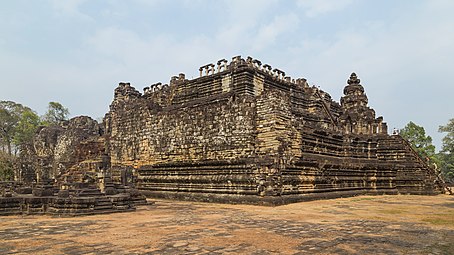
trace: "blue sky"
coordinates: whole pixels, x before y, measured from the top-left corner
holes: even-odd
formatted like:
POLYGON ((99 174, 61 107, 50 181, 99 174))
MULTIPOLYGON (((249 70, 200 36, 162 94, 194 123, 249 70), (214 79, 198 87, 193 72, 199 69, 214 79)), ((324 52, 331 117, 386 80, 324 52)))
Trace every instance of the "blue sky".
POLYGON ((451 79, 454 63, 454 0, 397 0, 393 1, 351 0, 301 0, 289 1, 267 0, 217 0, 128 0, 61 0, 9 1, 3 0, 0 9, 0 73, 2 78, 0 100, 11 100, 22 103, 43 114, 49 101, 57 101, 69 108, 72 116, 87 115, 97 118, 104 116, 112 99, 114 89, 120 81, 128 81, 139 90, 148 85, 158 82, 167 83, 171 76, 184 72, 188 78, 197 77, 199 66, 238 55, 251 56, 282 70, 294 78, 305 77, 312 84, 319 86, 338 102, 351 71, 356 72, 361 79, 369 99, 370 106, 388 122, 390 128, 401 128, 411 121, 423 126, 434 139, 436 146, 440 148, 442 135, 437 132, 438 126, 446 124, 454 115, 454 84, 451 79))

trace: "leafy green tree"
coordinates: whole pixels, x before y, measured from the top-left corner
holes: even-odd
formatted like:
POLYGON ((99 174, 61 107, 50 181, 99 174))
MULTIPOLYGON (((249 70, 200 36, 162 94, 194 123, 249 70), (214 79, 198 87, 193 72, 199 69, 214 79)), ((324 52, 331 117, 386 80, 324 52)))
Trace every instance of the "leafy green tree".
POLYGON ((0 108, 0 134, 3 150, 4 152, 5 150, 5 146, 8 153, 10 155, 12 150, 11 145, 11 140, 13 135, 15 124, 16 126, 17 121, 13 115, 7 110, 2 108, 0 108))
POLYGON ((451 119, 448 123, 447 125, 439 127, 439 132, 446 133, 447 133, 445 137, 442 140, 443 144, 442 147, 442 151, 450 154, 454 154, 454 119, 451 119))
POLYGON ((439 132, 446 133, 446 136, 442 140, 443 144, 442 145, 442 149, 439 154, 439 156, 443 161, 441 168, 442 172, 444 176, 447 181, 454 182, 454 119, 452 119, 444 126, 439 126, 439 132))
POLYGON ((29 146, 33 143, 33 138, 40 124, 40 120, 38 115, 34 112, 32 110, 26 109, 28 110, 23 111, 20 119, 16 127, 15 134, 13 141, 16 146, 21 147, 25 146, 29 146))
POLYGON ((414 150, 418 153, 420 157, 424 159, 428 158, 434 161, 439 161, 436 157, 435 151, 435 147, 432 143, 432 138, 426 134, 425 129, 421 126, 419 126, 413 122, 410 121, 404 128, 400 130, 400 135, 405 139, 410 142, 414 150))
POLYGON ((7 154, 12 155, 12 147, 17 125, 19 122, 24 111, 31 111, 31 109, 27 107, 17 103, 10 101, 0 101, 0 136, 2 144, 3 150, 4 152, 6 147, 7 154))
POLYGON ((17 167, 17 162, 21 159, 15 155, 19 150, 21 154, 25 149, 32 148, 33 138, 40 123, 38 115, 28 107, 18 103, 10 101, 0 101, 0 180, 12 180, 14 177, 15 168, 17 167))
POLYGON ((69 110, 66 108, 61 104, 57 102, 49 102, 47 111, 44 115, 42 119, 43 119, 43 124, 48 125, 56 125, 62 121, 67 120, 69 115, 69 110))

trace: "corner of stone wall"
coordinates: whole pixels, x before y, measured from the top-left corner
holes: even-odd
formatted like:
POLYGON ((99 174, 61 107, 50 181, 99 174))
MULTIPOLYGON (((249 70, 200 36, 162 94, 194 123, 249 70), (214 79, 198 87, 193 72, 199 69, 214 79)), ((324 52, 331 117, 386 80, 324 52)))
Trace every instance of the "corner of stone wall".
POLYGON ((293 125, 291 110, 290 111, 291 104, 289 96, 281 91, 270 89, 266 89, 261 95, 257 97, 257 142, 258 170, 257 174, 258 192, 261 195, 269 195, 271 196, 280 195, 282 188, 281 173, 294 157, 300 154, 300 147, 298 144, 298 133, 296 129, 293 125))

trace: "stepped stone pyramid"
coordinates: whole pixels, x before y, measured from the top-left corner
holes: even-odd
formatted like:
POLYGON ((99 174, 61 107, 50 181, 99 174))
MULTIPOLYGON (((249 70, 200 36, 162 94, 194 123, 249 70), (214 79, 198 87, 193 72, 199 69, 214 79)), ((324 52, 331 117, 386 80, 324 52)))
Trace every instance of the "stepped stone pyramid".
POLYGON ((304 200, 368 194, 439 194, 442 189, 437 181, 435 172, 414 152, 406 141, 397 135, 388 135, 387 126, 382 117, 375 117, 375 111, 368 106, 368 99, 357 75, 352 73, 344 89, 344 94, 339 103, 334 101, 328 93, 308 84, 305 78, 293 79, 280 70, 249 57, 245 60, 239 56, 232 58, 230 64, 226 59, 200 67, 200 77, 189 80, 182 74, 171 78, 170 84, 157 83, 145 88, 142 94, 128 83, 120 83, 115 90, 115 96, 105 117, 105 132, 112 171, 129 168, 136 172, 138 188, 149 196, 156 197, 235 203, 281 204, 304 200))

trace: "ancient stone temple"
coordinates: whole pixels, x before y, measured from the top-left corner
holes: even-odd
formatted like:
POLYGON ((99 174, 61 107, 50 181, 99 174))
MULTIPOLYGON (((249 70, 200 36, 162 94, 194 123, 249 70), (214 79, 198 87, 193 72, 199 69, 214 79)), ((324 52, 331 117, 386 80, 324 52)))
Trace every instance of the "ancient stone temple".
MULTIPOLYGON (((388 135, 387 126, 369 105, 365 90, 356 74, 350 75, 339 103, 333 100, 328 93, 307 83, 305 78, 293 79, 280 70, 249 57, 245 60, 238 55, 229 62, 225 59, 200 67, 200 77, 189 80, 182 74, 172 77, 169 84, 157 83, 138 91, 128 83, 120 83, 114 92, 114 99, 101 125, 89 117, 76 117, 57 127, 45 127, 36 136, 34 149, 24 161, 18 179, 24 183, 37 182, 31 184, 38 201, 47 200, 36 204, 51 208, 50 212, 79 212, 75 208, 85 208, 81 213, 93 212, 96 204, 102 204, 101 208, 132 208, 117 203, 136 204, 145 201, 135 188, 147 196, 154 197, 219 202, 276 205, 299 201, 365 194, 438 194, 443 189, 434 170, 427 165, 403 138, 396 134, 388 135), (87 202, 81 198, 85 194, 89 197, 97 197, 101 202, 87 202), (46 194, 55 198, 45 200, 46 194)), ((23 208, 31 208, 22 200, 13 200, 23 208)), ((0 204, 0 208, 16 205, 11 202, 0 204)))
POLYGON ((109 168, 110 160, 105 153, 105 138, 103 134, 103 127, 94 120, 85 116, 79 116, 63 123, 59 126, 42 127, 35 137, 33 147, 20 157, 22 166, 16 174, 17 182, 0 182, 0 215, 21 214, 47 214, 61 216, 72 216, 133 211, 137 205, 142 205, 146 203, 145 197, 139 193, 127 179, 121 176, 121 182, 114 184, 109 168))
POLYGON ((226 59, 200 67, 200 77, 188 81, 183 74, 173 77, 169 84, 158 83, 145 88, 142 94, 128 83, 120 83, 115 90, 113 101, 105 118, 105 132, 112 173, 128 168, 135 172, 139 189, 149 196, 156 197, 240 203, 280 204, 303 200, 367 194, 435 194, 441 191, 434 172, 412 149, 407 142, 397 135, 388 135, 387 126, 368 105, 368 99, 357 75, 352 73, 344 89, 344 95, 338 104, 327 93, 318 88, 309 86, 304 78, 293 79, 280 70, 251 58, 243 59, 237 56, 229 63, 226 59))

